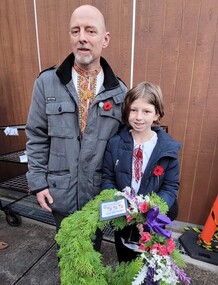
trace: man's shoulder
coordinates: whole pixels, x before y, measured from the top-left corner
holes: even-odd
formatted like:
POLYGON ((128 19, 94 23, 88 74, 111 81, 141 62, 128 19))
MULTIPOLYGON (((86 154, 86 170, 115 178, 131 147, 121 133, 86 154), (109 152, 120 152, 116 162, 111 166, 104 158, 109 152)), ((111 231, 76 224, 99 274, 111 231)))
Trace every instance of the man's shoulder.
POLYGON ((176 140, 169 134, 168 134, 161 126, 152 128, 157 134, 159 142, 160 140, 161 147, 165 146, 170 148, 171 149, 175 148, 175 149, 179 150, 180 149, 182 145, 181 142, 180 142, 176 140))
POLYGON ((56 70, 56 65, 54 65, 41 71, 38 76, 39 77, 43 74, 45 74, 47 72, 56 70))
POLYGON ((119 82, 119 84, 124 93, 125 93, 125 95, 128 90, 128 88, 126 84, 120 77, 116 76, 116 77, 119 82))
POLYGON ((119 82, 121 82, 127 89, 127 86, 125 82, 118 76, 116 76, 119 82))

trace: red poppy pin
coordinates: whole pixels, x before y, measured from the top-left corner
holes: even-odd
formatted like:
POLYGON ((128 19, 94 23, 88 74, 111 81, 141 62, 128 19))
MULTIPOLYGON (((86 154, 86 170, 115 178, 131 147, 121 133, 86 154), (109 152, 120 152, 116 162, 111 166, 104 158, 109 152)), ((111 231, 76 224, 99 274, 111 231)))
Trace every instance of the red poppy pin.
POLYGON ((105 111, 109 111, 112 107, 112 106, 111 102, 105 102, 103 107, 105 111))
POLYGON ((162 166, 158 165, 157 165, 154 170, 153 172, 155 176, 161 176, 164 172, 164 168, 162 166))

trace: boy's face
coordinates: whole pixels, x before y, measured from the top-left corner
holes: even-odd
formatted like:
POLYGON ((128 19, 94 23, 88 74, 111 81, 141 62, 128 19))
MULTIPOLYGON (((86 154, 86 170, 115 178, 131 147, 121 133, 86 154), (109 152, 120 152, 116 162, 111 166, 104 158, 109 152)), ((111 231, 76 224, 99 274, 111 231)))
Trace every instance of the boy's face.
POLYGON ((130 107, 130 111, 128 121, 130 125, 133 129, 135 132, 139 132, 141 133, 146 132, 151 129, 152 123, 158 119, 158 114, 156 114, 155 108, 153 104, 148 103, 146 99, 140 98, 138 98, 132 103, 130 107))

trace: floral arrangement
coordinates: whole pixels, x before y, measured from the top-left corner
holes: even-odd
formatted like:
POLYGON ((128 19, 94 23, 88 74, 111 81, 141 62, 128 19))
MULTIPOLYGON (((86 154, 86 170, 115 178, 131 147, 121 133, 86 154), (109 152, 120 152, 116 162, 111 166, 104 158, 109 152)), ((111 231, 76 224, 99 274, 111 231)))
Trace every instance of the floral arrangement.
POLYGON ((171 237, 171 232, 164 227, 172 221, 165 215, 168 210, 166 203, 154 193, 147 196, 137 195, 132 194, 130 188, 126 187, 122 193, 115 189, 102 191, 100 194, 86 204, 81 211, 76 212, 63 220, 61 228, 56 236, 56 240, 60 247, 58 254, 59 258, 61 285, 94 285, 98 284, 105 285, 113 285, 122 284, 129 285, 152 284, 159 285, 175 284, 182 281, 186 284, 190 284, 190 278, 188 278, 182 268, 185 266, 179 251, 171 237), (136 246, 135 250, 139 252, 138 258, 131 262, 118 264, 115 268, 103 265, 101 252, 96 252, 93 248, 93 242, 97 228, 103 229, 110 224, 115 230, 121 229, 128 225, 135 224, 139 230, 140 238, 139 242, 136 246), (99 207, 102 202, 122 198, 124 197, 128 202, 128 215, 107 220, 100 220, 99 207))
MULTIPOLYGON (((127 187, 123 191, 115 193, 116 196, 122 196, 126 198, 129 203, 127 221, 128 225, 136 224, 140 235, 140 239, 135 251, 141 252, 141 257, 145 264, 133 283, 134 285, 141 284, 146 280, 146 285, 151 284, 175 284, 183 280, 186 284, 190 284, 190 279, 176 263, 180 264, 178 257, 179 252, 176 248, 176 244, 171 236, 172 232, 165 229, 166 225, 171 223, 171 220, 164 214, 159 213, 167 213, 168 208, 166 203, 160 200, 160 198, 155 194, 145 196, 141 195, 136 195, 131 193, 131 188, 127 187)), ((156 169, 158 173, 162 172, 162 169, 156 169)))

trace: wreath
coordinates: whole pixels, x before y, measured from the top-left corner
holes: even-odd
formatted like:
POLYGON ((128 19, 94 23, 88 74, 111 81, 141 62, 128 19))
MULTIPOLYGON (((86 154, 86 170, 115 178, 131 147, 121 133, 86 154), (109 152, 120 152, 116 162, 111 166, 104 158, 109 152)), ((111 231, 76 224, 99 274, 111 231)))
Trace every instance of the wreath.
POLYGON ((165 202, 154 193, 148 196, 136 195, 132 195, 130 188, 126 187, 122 193, 116 190, 104 190, 97 196, 86 204, 81 210, 74 213, 62 221, 61 227, 55 238, 59 246, 58 255, 60 259, 59 263, 61 284, 64 285, 116 285, 118 284, 133 285, 148 284, 176 284, 179 280, 190 285, 190 280, 183 271, 184 263, 178 250, 170 235, 170 231, 165 230, 164 227, 169 221, 165 214, 168 208, 165 202), (109 224, 115 230, 122 229, 129 224, 136 224, 138 228, 141 237, 137 246, 137 251, 141 253, 134 261, 126 263, 121 263, 114 268, 110 266, 104 266, 101 253, 94 250, 93 245, 93 241, 95 238, 95 233, 98 228, 102 230, 109 224), (128 203, 128 214, 124 216, 104 220, 100 220, 99 208, 102 202, 121 199, 124 198, 128 203))

